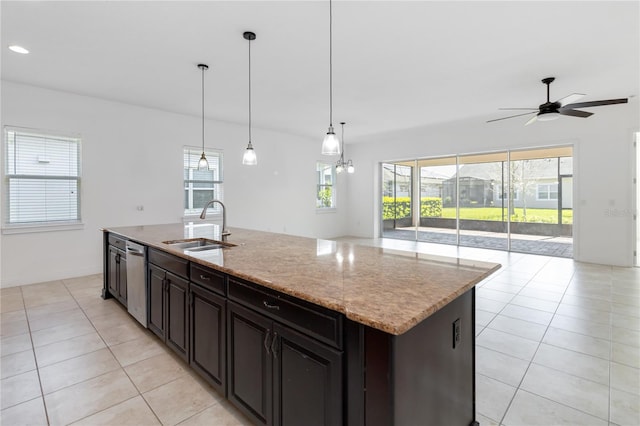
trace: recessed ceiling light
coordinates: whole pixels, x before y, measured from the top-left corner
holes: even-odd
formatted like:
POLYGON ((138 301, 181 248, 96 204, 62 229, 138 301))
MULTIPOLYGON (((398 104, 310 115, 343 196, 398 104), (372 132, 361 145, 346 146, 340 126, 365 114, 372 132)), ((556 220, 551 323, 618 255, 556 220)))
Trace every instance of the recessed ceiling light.
POLYGON ((9 48, 11 51, 22 54, 28 54, 29 52, 30 51, 21 46, 17 45, 13 45, 9 46, 9 48))

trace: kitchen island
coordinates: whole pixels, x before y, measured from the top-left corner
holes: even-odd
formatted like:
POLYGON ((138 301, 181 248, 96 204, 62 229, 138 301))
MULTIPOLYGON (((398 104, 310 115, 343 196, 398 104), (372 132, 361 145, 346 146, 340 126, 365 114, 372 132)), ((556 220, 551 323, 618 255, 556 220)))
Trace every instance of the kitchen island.
POLYGON ((128 239, 148 247, 147 289, 148 327, 257 424, 338 424, 361 425, 473 424, 475 420, 475 354, 474 285, 498 269, 499 265, 249 230, 233 229, 228 242, 233 246, 200 251, 167 244, 174 241, 203 239, 220 240, 220 227, 212 224, 192 223, 112 228, 104 230, 105 264, 104 298, 113 296, 126 305, 126 298, 113 286, 117 274, 121 283, 127 281, 113 266, 113 252, 128 239))

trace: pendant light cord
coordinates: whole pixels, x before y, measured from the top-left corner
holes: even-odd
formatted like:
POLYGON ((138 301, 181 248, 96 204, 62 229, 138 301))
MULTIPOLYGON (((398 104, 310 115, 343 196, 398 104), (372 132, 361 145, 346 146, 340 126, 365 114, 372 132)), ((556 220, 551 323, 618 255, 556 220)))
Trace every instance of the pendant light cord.
POLYGON ((248 89, 249 111, 248 116, 249 128, 249 144, 251 144, 252 135, 251 134, 251 124, 252 120, 251 109, 251 39, 249 39, 248 42, 249 47, 248 50, 248 57, 249 55, 248 62, 248 89))
POLYGON ((340 123, 342 128, 341 131, 341 144, 342 146, 340 158, 342 164, 344 164, 344 126, 346 123, 344 122, 342 122, 340 123))
POLYGON ((205 134, 205 116, 204 89, 204 77, 205 67, 201 67, 202 69, 202 146, 203 152, 204 154, 205 134))
POLYGON ((329 4, 330 26, 330 41, 329 45, 330 49, 330 56, 329 60, 330 70, 330 125, 332 128, 332 2, 333 1, 329 0, 329 4))

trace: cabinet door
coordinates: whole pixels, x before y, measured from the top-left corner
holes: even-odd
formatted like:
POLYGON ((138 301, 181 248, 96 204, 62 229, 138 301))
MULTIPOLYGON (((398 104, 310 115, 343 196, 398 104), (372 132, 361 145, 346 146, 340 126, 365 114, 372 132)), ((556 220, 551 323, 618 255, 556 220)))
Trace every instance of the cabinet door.
POLYGON ((152 264, 148 264, 148 326, 151 331, 164 340, 165 334, 165 311, 164 307, 165 301, 165 283, 165 271, 152 264))
POLYGON ((188 363, 188 295, 189 285, 188 281, 169 272, 166 272, 166 289, 167 293, 166 310, 166 344, 179 354, 188 363))
POLYGON ((111 296, 118 298, 118 289, 119 269, 118 265, 120 256, 118 251, 114 246, 109 246, 109 253, 108 276, 108 289, 111 296))
POLYGON ((228 397, 231 402, 253 420, 257 424, 272 425, 272 360, 270 351, 272 322, 265 317, 242 307, 232 302, 228 302, 227 309, 228 333, 228 354, 227 358, 228 368, 228 397))
POLYGON ((190 365, 195 370, 209 383, 215 388, 226 395, 225 379, 226 374, 226 304, 225 299, 193 283, 190 283, 190 339, 190 365))
POLYGON ((271 346, 274 363, 274 424, 286 426, 305 425, 333 425, 342 424, 342 353, 312 339, 285 326, 275 323, 274 328, 274 341, 271 346))
POLYGON ((120 252, 119 264, 118 277, 118 299, 127 307, 127 264, 126 255, 124 252, 120 252))

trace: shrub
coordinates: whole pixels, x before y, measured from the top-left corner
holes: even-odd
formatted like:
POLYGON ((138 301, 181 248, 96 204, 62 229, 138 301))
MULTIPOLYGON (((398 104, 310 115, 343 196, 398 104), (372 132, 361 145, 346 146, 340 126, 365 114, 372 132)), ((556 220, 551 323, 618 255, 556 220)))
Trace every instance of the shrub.
POLYGON ((421 217, 442 217, 442 199, 437 197, 421 197, 421 217))
MULTIPOLYGON (((411 216, 411 201, 410 197, 399 197, 395 198, 385 196, 383 199, 383 219, 399 219, 409 217, 411 216)), ((422 197, 421 202, 421 217, 441 217, 442 213, 442 200, 437 197, 422 197)))

